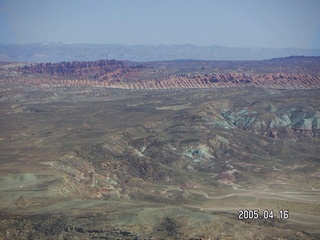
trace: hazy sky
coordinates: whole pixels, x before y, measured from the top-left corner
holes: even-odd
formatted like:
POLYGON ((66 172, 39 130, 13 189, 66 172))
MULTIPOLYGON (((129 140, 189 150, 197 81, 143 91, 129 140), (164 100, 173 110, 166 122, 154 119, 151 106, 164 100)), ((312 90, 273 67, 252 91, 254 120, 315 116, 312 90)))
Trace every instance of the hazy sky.
POLYGON ((106 43, 129 44, 175 44, 218 45, 232 47, 262 47, 283 48, 287 47, 304 48, 320 48, 320 0, 223 0, 219 1, 209 0, 91 0, 0 0, 0 43, 62 42, 69 43, 106 43))

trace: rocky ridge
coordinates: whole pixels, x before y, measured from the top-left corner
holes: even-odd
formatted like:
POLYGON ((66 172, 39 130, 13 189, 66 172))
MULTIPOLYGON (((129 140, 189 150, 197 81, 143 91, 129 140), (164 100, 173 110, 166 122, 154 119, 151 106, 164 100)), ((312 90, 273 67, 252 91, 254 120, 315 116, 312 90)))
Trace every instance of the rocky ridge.
MULTIPOLYGON (((122 74, 122 72, 112 72, 113 76, 108 79, 100 81, 101 80, 83 79, 63 79, 59 80, 55 79, 47 79, 35 78, 19 79, 18 82, 35 85, 42 87, 61 87, 84 86, 90 86, 102 88, 127 89, 177 89, 212 88, 223 88, 247 86, 272 88, 281 89, 318 89, 320 86, 320 77, 315 77, 304 74, 274 74, 260 75, 246 76, 234 74, 230 74, 224 75, 220 74, 187 76, 171 76, 163 80, 148 79, 150 80, 123 81, 122 79, 117 78, 117 76, 122 74)), ((8 81, 1 81, 1 85, 5 85, 11 83, 8 81)))
POLYGON ((234 62, 230 62, 230 65, 221 70, 219 63, 213 62, 212 65, 219 66, 208 68, 200 66, 204 63, 191 62, 194 69, 184 69, 182 65, 176 64, 173 60, 171 69, 163 66, 162 62, 152 64, 148 63, 144 65, 135 63, 113 60, 102 60, 91 62, 72 62, 50 63, 30 64, 20 65, 11 68, 9 75, 7 65, 1 65, 1 71, 4 76, 1 80, 1 85, 7 85, 15 82, 47 87, 94 86, 92 87, 122 89, 176 89, 209 88, 219 88, 247 86, 283 89, 317 89, 320 85, 320 77, 317 73, 320 66, 318 58, 311 58, 312 66, 310 72, 299 73, 295 70, 302 68, 301 67, 305 62, 305 57, 295 59, 296 64, 292 69, 284 67, 286 59, 255 62, 253 62, 251 67, 246 67, 244 71, 241 64, 234 62), (273 66, 270 62, 274 61, 273 66), (255 66, 258 62, 259 66, 255 66))

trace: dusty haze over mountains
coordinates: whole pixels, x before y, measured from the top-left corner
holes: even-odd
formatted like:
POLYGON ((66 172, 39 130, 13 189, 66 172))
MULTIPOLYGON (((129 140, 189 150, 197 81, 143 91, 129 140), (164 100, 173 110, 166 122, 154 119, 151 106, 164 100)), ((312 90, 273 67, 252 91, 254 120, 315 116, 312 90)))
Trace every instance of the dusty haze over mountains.
POLYGON ((316 0, 303 1, 299 0, 290 1, 286 0, 254 1, 214 1, 204 0, 200 2, 193 0, 160 1, 132 0, 113 1, 109 0, 82 1, 68 0, 47 1, 35 0, 25 1, 17 0, 11 1, 5 0, 0 2, 0 50, 0 61, 40 62, 79 61, 93 61, 101 59, 112 59, 138 61, 149 61, 187 59, 208 60, 262 60, 274 58, 293 56, 320 56, 320 3, 316 0))
POLYGON ((28 1, 18 0, 1 0, 0 5, 0 43, 17 43, 22 44, 26 43, 49 42, 100 44, 147 44, 156 45, 191 44, 199 46, 210 46, 214 45, 239 48, 255 48, 259 47, 268 48, 287 48, 320 49, 320 28, 319 24, 320 14, 320 2, 316 0, 278 0, 260 1, 240 0, 220 1, 204 0, 200 2, 195 0, 178 0, 174 1, 168 0, 159 1, 137 0, 124 0, 118 1, 106 0, 82 1, 74 0, 67 1, 61 0, 52 1, 32 0, 28 1))
POLYGON ((74 44, 52 43, 38 43, 36 44, 0 44, 0 61, 31 62, 51 62, 74 61, 93 61, 103 59, 112 59, 136 61, 150 61, 173 60, 183 59, 206 60, 264 60, 274 58, 294 56, 320 56, 320 50, 314 49, 305 49, 287 48, 283 49, 265 48, 234 48, 218 46, 197 46, 189 44, 183 45, 131 45, 109 44, 74 44))

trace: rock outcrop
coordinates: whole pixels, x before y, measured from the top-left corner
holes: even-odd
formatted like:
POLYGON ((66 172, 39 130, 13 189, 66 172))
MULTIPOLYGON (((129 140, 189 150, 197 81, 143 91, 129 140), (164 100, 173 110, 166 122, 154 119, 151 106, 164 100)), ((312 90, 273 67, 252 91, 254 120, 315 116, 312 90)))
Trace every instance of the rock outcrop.
POLYGON ((106 73, 104 77, 108 78, 104 80, 80 79, 41 79, 37 78, 24 80, 24 82, 31 84, 38 84, 42 86, 67 87, 70 86, 91 86, 104 88, 127 89, 167 89, 216 88, 226 88, 233 87, 250 86, 283 89, 313 89, 320 88, 320 77, 313 77, 309 75, 295 74, 286 75, 282 74, 256 75, 243 77, 244 76, 233 75, 229 74, 225 75, 219 74, 214 74, 210 76, 200 75, 189 77, 175 76, 171 76, 163 80, 157 80, 153 79, 147 80, 142 80, 126 81, 117 77, 124 73, 121 71, 114 71, 110 77, 106 73))
POLYGON ((82 79, 87 78, 97 80, 103 80, 107 79, 111 77, 120 77, 126 73, 134 71, 134 69, 141 68, 143 65, 138 65, 134 67, 125 66, 123 61, 111 60, 100 60, 98 61, 87 61, 81 62, 75 61, 71 62, 51 63, 44 63, 28 65, 19 68, 18 71, 22 72, 25 74, 32 74, 36 73, 41 74, 48 74, 52 76, 71 77, 77 77, 77 79, 82 79))
MULTIPOLYGON (((130 62, 119 61, 115 60, 100 60, 92 62, 76 62, 44 63, 19 66, 14 69, 16 73, 14 77, 18 82, 47 87, 90 86, 104 88, 127 89, 161 89, 206 88, 221 88, 248 86, 257 86, 269 88, 286 89, 314 89, 320 87, 320 76, 316 75, 311 72, 306 71, 298 74, 296 70, 301 68, 301 66, 292 66, 292 73, 288 73, 288 66, 285 71, 281 73, 281 68, 269 67, 270 63, 261 61, 257 69, 253 63, 251 69, 247 68, 245 71, 240 68, 236 71, 231 61, 230 66, 221 70, 214 68, 209 69, 202 67, 196 62, 191 67, 186 69, 179 63, 171 66, 168 70, 161 63, 146 64, 147 66, 130 62), (262 71, 263 64, 265 64, 265 71, 262 71)), ((1 84, 7 84, 6 79, 2 79, 1 84)), ((315 67, 318 64, 315 59, 315 67)), ((170 62, 165 64, 170 66, 170 62)), ((320 63, 317 67, 320 68, 320 63)))

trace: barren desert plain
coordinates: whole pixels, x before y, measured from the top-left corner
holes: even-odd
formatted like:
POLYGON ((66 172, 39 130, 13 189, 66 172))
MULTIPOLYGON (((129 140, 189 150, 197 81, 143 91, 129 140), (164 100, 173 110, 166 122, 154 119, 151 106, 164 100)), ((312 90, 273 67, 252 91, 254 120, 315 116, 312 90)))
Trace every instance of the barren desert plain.
POLYGON ((290 57, 260 61, 166 61, 138 63, 126 61, 104 60, 91 62, 27 63, 1 62, 0 70, 0 239, 271 239, 320 239, 320 57, 290 57))

